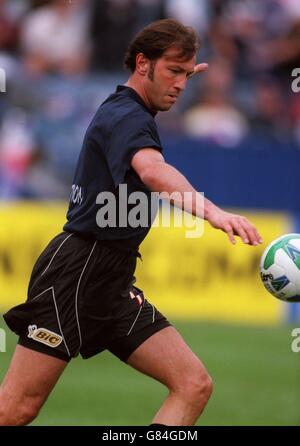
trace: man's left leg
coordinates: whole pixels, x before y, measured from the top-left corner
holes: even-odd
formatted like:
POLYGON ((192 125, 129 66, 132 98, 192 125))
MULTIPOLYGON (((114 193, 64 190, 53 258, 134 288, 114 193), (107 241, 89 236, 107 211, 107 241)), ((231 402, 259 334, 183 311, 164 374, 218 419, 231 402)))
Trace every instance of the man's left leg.
POLYGON ((205 368, 197 356, 194 354, 174 327, 170 326, 157 332, 141 344, 128 358, 127 363, 134 368, 143 373, 156 379, 169 388, 169 394, 161 407, 153 419, 152 423, 175 426, 194 425, 205 406, 212 392, 212 381, 205 368))

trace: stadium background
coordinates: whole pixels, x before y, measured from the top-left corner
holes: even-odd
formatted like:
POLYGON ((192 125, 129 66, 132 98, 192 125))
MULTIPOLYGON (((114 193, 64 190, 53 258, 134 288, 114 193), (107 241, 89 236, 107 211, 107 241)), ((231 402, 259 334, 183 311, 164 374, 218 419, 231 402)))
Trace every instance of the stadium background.
MULTIPOLYGON (((199 424, 206 425, 288 425, 300 423, 300 355, 291 351, 291 329, 300 325, 299 305, 281 303, 268 294, 261 285, 258 272, 259 257, 269 241, 287 232, 300 232, 300 207, 298 177, 300 161, 300 94, 292 91, 292 70, 300 66, 300 8, 298 0, 184 0, 94 0, 52 1, 0 0, 0 67, 6 72, 6 84, 0 96, 0 312, 24 299, 32 264, 51 237, 60 231, 64 220, 73 172, 86 126, 99 105, 118 83, 126 82, 126 74, 122 69, 122 56, 129 40, 136 31, 152 20, 165 17, 175 17, 199 30, 202 44, 199 60, 209 62, 209 69, 200 79, 192 79, 183 98, 171 112, 157 116, 167 160, 185 173, 197 189, 221 206, 244 213, 256 223, 265 241, 264 245, 254 249, 240 244, 232 248, 224 235, 206 226, 202 239, 187 239, 183 228, 154 228, 140 249, 144 259, 138 267, 138 282, 150 299, 168 316, 206 365, 214 379, 215 392, 199 424)), ((105 352, 88 362, 78 359, 71 363, 34 425, 53 425, 72 424, 125 425, 148 424, 167 392, 162 386, 130 369, 105 352)), ((7 332, 7 349, 0 353, 0 380, 4 375, 14 348, 15 336, 7 332)), ((6 327, 0 318, 0 329, 6 327)))

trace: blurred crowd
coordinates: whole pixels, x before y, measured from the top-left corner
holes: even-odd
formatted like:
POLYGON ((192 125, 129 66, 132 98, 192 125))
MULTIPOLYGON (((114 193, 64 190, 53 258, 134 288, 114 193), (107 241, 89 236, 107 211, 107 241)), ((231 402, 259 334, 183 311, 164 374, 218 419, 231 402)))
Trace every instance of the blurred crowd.
POLYGON ((155 19, 172 17, 195 28, 200 36, 201 49, 197 60, 209 62, 209 69, 201 77, 190 79, 186 93, 171 112, 158 114, 159 125, 164 136, 185 135, 204 144, 207 140, 215 142, 216 147, 241 148, 249 135, 274 146, 282 144, 300 147, 300 94, 292 91, 292 71, 300 65, 300 0, 52 0, 0 0, 0 68, 6 76, 0 92, 0 200, 22 197, 39 198, 66 198, 85 130, 94 112, 107 95, 115 90, 115 85, 126 81, 127 75, 122 66, 124 53, 129 42, 136 32, 155 19))

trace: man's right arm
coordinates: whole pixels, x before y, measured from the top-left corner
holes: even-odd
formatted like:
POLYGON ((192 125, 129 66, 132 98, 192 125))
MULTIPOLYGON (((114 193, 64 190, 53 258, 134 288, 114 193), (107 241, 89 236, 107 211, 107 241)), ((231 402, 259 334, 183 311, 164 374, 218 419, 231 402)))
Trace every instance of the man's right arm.
POLYGON ((166 192, 169 196, 178 197, 172 200, 172 204, 185 210, 195 216, 206 219, 214 228, 219 229, 226 232, 231 242, 236 243, 234 235, 238 235, 244 242, 253 245, 263 242, 256 229, 245 217, 223 211, 206 198, 198 200, 196 198, 198 193, 185 177, 174 167, 166 163, 161 153, 155 149, 147 148, 138 151, 132 158, 131 165, 140 177, 142 182, 151 190, 159 193, 166 192), (185 195, 186 191, 190 193, 185 195), (191 200, 187 197, 192 197, 191 200))

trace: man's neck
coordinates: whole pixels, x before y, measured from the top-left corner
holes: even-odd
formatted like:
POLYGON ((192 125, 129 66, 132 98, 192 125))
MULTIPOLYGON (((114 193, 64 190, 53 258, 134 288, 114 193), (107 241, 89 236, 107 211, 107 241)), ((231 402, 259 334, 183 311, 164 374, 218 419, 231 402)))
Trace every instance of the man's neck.
POLYGON ((136 92, 141 98, 145 104, 150 110, 156 111, 157 110, 153 110, 152 104, 151 104, 150 100, 149 100, 144 87, 142 83, 138 78, 137 80, 133 74, 124 85, 129 87, 136 91, 136 92))

